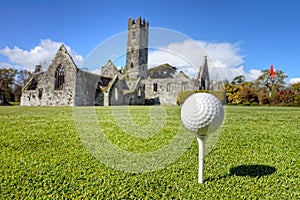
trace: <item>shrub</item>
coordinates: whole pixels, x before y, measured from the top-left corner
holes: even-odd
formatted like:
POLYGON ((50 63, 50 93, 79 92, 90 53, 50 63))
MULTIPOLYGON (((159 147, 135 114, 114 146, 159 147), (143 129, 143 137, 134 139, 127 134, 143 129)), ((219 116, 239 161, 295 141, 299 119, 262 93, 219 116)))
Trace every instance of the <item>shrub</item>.
POLYGON ((246 106, 251 106, 251 103, 249 102, 245 102, 241 105, 246 106))
POLYGON ((225 88, 227 98, 227 102, 231 104, 236 105, 241 103, 240 96, 240 86, 232 85, 226 85, 225 88))
POLYGON ((254 102, 258 102, 258 97, 257 93, 255 89, 249 86, 242 86, 240 89, 240 97, 239 97, 242 103, 249 103, 249 104, 254 102))
POLYGON ((182 105, 187 98, 192 95, 196 93, 209 93, 213 95, 219 99, 222 104, 226 104, 225 92, 221 90, 193 90, 189 91, 180 91, 178 92, 177 101, 177 105, 182 105))
POLYGON ((252 105, 250 106, 258 106, 260 104, 256 102, 254 102, 250 104, 252 105))
POLYGON ((279 92, 275 95, 274 99, 274 103, 277 104, 285 104, 289 105, 294 103, 294 99, 295 95, 293 91, 289 90, 283 90, 279 92))
POLYGON ((300 93, 299 91, 296 95, 295 93, 294 100, 294 104, 296 105, 300 105, 300 93))
POLYGON ((192 95, 198 92, 196 91, 192 90, 194 91, 180 91, 178 92, 177 101, 177 105, 182 105, 187 98, 192 95))
POLYGON ((258 100, 260 104, 269 104, 269 99, 266 92, 262 91, 259 91, 258 94, 258 100))

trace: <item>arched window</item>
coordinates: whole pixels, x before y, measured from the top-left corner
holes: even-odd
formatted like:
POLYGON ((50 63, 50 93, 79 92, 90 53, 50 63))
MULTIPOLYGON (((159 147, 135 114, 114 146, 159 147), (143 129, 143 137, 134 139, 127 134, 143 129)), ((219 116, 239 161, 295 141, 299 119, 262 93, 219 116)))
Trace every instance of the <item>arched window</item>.
POLYGON ((57 68, 55 72, 55 90, 62 90, 63 88, 65 77, 65 72, 64 67, 60 64, 57 68))

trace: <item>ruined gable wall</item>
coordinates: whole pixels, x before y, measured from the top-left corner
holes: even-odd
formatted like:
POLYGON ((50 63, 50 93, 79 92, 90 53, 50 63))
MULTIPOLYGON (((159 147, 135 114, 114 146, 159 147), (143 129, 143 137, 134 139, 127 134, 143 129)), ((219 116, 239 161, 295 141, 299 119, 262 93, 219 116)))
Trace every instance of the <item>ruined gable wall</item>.
POLYGON ((104 66, 102 66, 100 76, 111 78, 114 78, 117 74, 118 76, 122 75, 120 73, 111 61, 107 61, 109 62, 104 66))
POLYGON ((37 86, 36 90, 24 90, 22 94, 21 105, 34 106, 73 106, 75 102, 74 103, 75 89, 77 68, 72 59, 69 55, 64 47, 62 46, 57 53, 54 58, 48 69, 43 75, 37 86), (55 90, 55 71, 59 65, 64 66, 64 80, 63 89, 59 90, 55 90))

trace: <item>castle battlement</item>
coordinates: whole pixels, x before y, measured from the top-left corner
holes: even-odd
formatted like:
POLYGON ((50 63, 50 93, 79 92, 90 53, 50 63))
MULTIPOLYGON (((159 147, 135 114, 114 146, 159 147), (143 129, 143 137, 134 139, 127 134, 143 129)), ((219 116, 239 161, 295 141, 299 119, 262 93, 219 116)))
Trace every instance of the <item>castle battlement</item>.
POLYGON ((149 26, 149 22, 147 21, 143 18, 143 20, 140 16, 135 20, 131 18, 128 19, 128 31, 129 29, 138 28, 148 28, 149 26))

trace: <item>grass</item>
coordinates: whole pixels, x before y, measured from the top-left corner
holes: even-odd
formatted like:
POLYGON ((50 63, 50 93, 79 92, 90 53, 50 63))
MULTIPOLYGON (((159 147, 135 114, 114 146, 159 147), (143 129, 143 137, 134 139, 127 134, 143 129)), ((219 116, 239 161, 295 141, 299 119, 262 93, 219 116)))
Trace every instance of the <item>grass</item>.
MULTIPOLYGON (((284 107, 241 107, 235 106, 226 108, 226 117, 222 133, 215 147, 205 158, 205 184, 197 184, 198 156, 198 149, 196 139, 182 156, 171 165, 156 171, 145 173, 130 173, 112 169, 95 158, 85 147, 81 141, 80 136, 76 131, 72 108, 68 107, 0 107, 0 199, 300 199, 300 142, 299 120, 300 108, 284 107)), ((177 133, 180 122, 180 107, 164 107, 166 114, 164 127, 160 132, 149 138, 136 138, 123 132, 113 120, 110 107, 97 107, 96 111, 102 130, 111 141, 127 151, 138 152, 154 151, 168 144, 169 140, 177 133)), ((130 107, 131 118, 140 126, 152 126, 147 115, 149 107, 130 107)))

